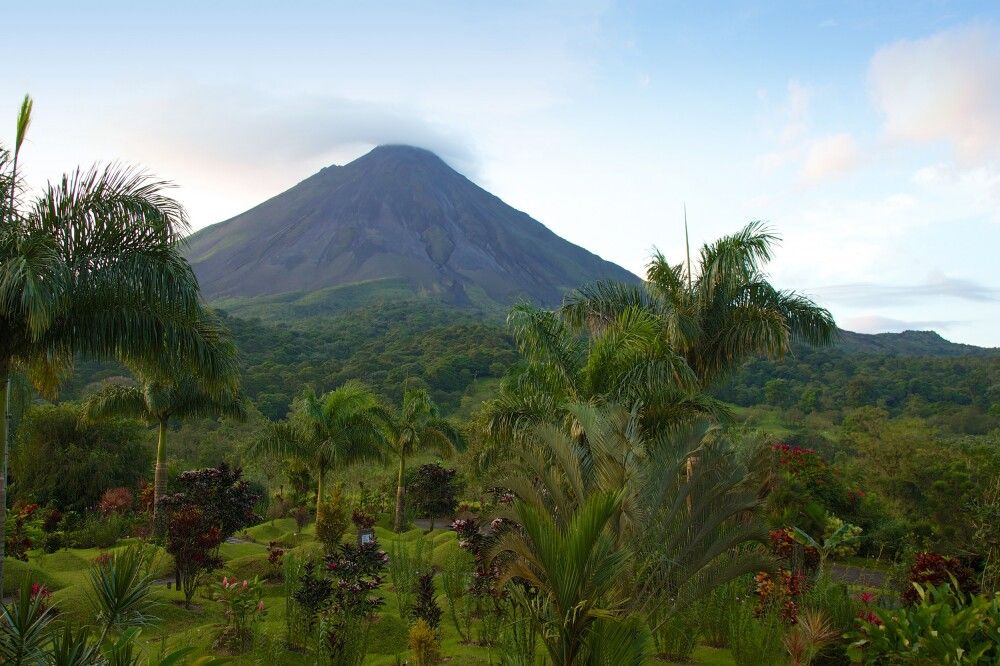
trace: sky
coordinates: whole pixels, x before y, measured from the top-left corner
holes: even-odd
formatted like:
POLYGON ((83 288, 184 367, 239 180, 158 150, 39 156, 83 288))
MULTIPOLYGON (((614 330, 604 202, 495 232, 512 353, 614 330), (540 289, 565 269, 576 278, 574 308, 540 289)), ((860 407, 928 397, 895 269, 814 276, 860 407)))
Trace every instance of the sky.
POLYGON ((23 155, 28 182, 36 187, 79 165, 115 160, 139 165, 172 182, 196 229, 227 219, 297 183, 326 165, 346 163, 381 143, 404 143, 427 147, 484 188, 537 219, 558 234, 641 275, 654 246, 679 262, 684 257, 684 206, 693 246, 733 232, 751 220, 765 220, 783 239, 768 270, 774 284, 805 293, 832 311, 840 327, 863 332, 935 329, 949 340, 1000 347, 1000 2, 608 2, 252 2, 41 2, 5 6, 5 44, 15 60, 0 78, 0 142, 11 143, 16 110, 25 92, 35 99, 34 120, 23 155))

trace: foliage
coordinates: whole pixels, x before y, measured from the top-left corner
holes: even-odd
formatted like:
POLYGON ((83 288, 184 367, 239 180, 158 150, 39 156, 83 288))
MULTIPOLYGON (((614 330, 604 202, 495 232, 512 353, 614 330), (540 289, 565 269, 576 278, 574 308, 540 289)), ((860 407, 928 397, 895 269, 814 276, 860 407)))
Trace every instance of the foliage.
POLYGON ((449 478, 444 469, 426 469, 426 465, 418 470, 412 481, 406 482, 406 461, 423 448, 434 448, 442 455, 449 456, 454 449, 464 449, 464 441, 456 428, 446 420, 440 418, 437 407, 432 401, 429 392, 422 388, 411 388, 405 392, 401 409, 390 415, 387 421, 389 432, 386 442, 389 451, 398 463, 394 530, 399 531, 403 528, 404 512, 404 497, 407 492, 414 492, 418 510, 433 518, 441 513, 450 512, 454 506, 454 497, 447 497, 447 491, 454 488, 453 480, 454 470, 449 478), (439 488, 431 484, 442 484, 439 488), (450 501, 450 506, 444 506, 450 501))
POLYGON ((445 468, 437 463, 428 463, 416 468, 406 483, 406 492, 412 503, 413 508, 420 517, 433 518, 441 516, 450 516, 457 505, 457 498, 461 490, 456 470, 445 468))
POLYGON ((5 530, 5 551, 8 557, 22 561, 28 561, 28 550, 33 547, 35 541, 28 535, 27 524, 39 507, 37 503, 17 503, 13 508, 12 512, 7 515, 8 526, 5 530))
POLYGON ((306 562, 303 566, 294 591, 291 596, 292 600, 305 611, 307 628, 310 632, 318 620, 321 613, 329 607, 333 593, 333 583, 323 573, 318 571, 316 562, 306 562))
POLYGON ((327 558, 327 569, 335 579, 330 607, 324 619, 326 646, 334 662, 340 664, 360 664, 367 651, 368 632, 377 611, 385 601, 376 593, 382 582, 389 557, 374 540, 361 545, 342 544, 338 555, 327 558))
POLYGON ((737 666, 785 666, 787 662, 782 643, 786 622, 775 612, 770 612, 758 617, 753 608, 747 603, 733 599, 729 602, 734 604, 732 612, 728 614, 727 637, 726 643, 737 666))
POLYGON ((148 448, 143 443, 143 430, 134 422, 117 420, 94 423, 83 421, 81 409, 72 402, 56 405, 36 405, 29 410, 19 425, 16 444, 11 459, 12 473, 18 481, 17 492, 19 497, 45 504, 52 503, 61 510, 88 510, 98 505, 103 494, 111 487, 135 488, 143 476, 146 464, 151 462, 148 448))
POLYGON ((914 583, 919 603, 894 610, 877 610, 872 619, 860 619, 849 651, 853 659, 873 664, 882 663, 888 658, 916 663, 955 664, 992 664, 1000 657, 1000 594, 991 598, 967 593, 955 588, 954 583, 925 587, 914 583))
POLYGON ((167 528, 166 551, 174 558, 175 568, 180 579, 185 599, 185 605, 189 608, 196 589, 200 585, 202 576, 221 565, 221 560, 216 553, 219 546, 222 542, 220 527, 209 519, 203 509, 193 504, 171 502, 171 495, 161 500, 165 508, 170 507, 166 517, 168 524, 167 528))
POLYGON ((690 607, 672 614, 663 620, 653 613, 652 618, 656 631, 652 632, 653 643, 658 657, 674 662, 688 662, 699 643, 701 635, 699 619, 694 608, 690 607))
POLYGON ((203 511, 207 522, 218 527, 221 541, 226 540, 241 530, 260 522, 261 518, 254 511, 260 499, 260 492, 248 480, 244 479, 242 469, 222 463, 216 467, 185 471, 177 477, 176 482, 179 492, 174 494, 168 504, 186 501, 196 505, 203 511))
POLYGON ((979 589, 974 572, 957 558, 929 552, 922 552, 916 554, 907 576, 907 584, 900 598, 904 604, 911 605, 919 602, 921 598, 920 588, 925 588, 931 586, 941 586, 951 582, 959 588, 965 594, 975 594, 979 589))
POLYGON ((429 569, 430 565, 431 551, 430 544, 422 538, 410 544, 400 541, 393 541, 390 545, 388 564, 389 576, 396 598, 400 619, 408 621, 412 613, 416 600, 415 595, 419 577, 429 569))
POLYGON ((409 634, 409 646, 416 666, 435 666, 441 663, 442 659, 440 651, 440 645, 434 630, 425 620, 419 619, 411 628, 409 634))
POLYGON ((332 554, 337 550, 349 524, 347 502, 340 484, 335 484, 328 496, 322 501, 321 510, 317 511, 316 530, 316 536, 328 554, 332 554))
POLYGON ((475 570, 475 561, 473 555, 458 547, 448 550, 444 560, 441 575, 443 591, 450 619, 463 642, 470 642, 472 634, 473 614, 475 610, 475 602, 472 592, 475 570))
POLYGON ((417 620, 424 620, 435 632, 439 628, 443 612, 436 600, 433 571, 428 571, 418 577, 412 616, 417 620))
POLYGON ((151 570, 153 551, 141 545, 128 547, 115 551, 109 557, 96 560, 89 573, 89 580, 91 587, 91 603, 94 615, 104 634, 111 630, 120 630, 143 625, 150 621, 153 607, 152 592, 154 576, 151 570))
POLYGON ((108 516, 114 514, 123 514, 128 512, 132 509, 134 501, 132 493, 128 488, 122 487, 110 488, 103 493, 98 504, 98 511, 104 516, 108 516))
POLYGON ((263 599, 263 587, 259 580, 240 580, 223 578, 216 589, 219 600, 223 607, 224 624, 217 643, 234 652, 241 652, 249 648, 253 641, 255 625, 261 620, 265 612, 265 605, 263 599))
POLYGON ((24 583, 12 601, 0 603, 0 654, 6 662, 15 666, 42 663, 46 643, 48 639, 47 629, 54 616, 51 608, 47 608, 42 595, 32 595, 30 586, 24 583))

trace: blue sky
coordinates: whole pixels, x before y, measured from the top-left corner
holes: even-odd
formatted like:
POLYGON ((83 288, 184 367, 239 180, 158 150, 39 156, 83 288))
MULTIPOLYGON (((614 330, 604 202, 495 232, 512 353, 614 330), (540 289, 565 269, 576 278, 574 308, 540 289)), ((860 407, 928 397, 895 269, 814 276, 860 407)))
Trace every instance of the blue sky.
POLYGON ((1000 4, 993 2, 616 3, 612 2, 519 3, 175 2, 166 3, 42 2, 5 7, 6 43, 16 62, 0 79, 0 100, 13 112, 25 91, 36 98, 35 120, 26 153, 29 181, 38 185, 77 164, 114 159, 138 163, 173 181, 197 228, 235 215, 331 163, 345 163, 379 143, 411 143, 432 149, 473 180, 575 242, 640 273, 653 245, 679 260, 683 255, 682 208, 687 204, 693 243, 710 240, 755 219, 766 219, 784 239, 770 270, 778 285, 804 291, 832 310, 842 327, 869 332, 932 328, 957 341, 1000 347, 1000 77, 1000 4))

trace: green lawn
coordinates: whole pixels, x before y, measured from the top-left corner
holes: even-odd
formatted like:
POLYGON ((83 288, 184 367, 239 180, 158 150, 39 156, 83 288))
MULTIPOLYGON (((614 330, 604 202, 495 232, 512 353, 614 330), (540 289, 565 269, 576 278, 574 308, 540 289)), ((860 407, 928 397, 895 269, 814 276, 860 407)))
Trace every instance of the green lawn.
MULTIPOLYGON (((182 593, 167 586, 172 580, 170 558, 161 549, 154 560, 155 575, 158 579, 154 594, 158 605, 155 613, 159 621, 144 628, 139 638, 147 654, 154 655, 193 645, 200 654, 212 654, 222 617, 220 604, 200 592, 194 597, 192 609, 184 609, 182 593)), ((100 551, 96 549, 68 549, 49 554, 32 551, 28 563, 6 560, 4 590, 15 589, 26 577, 44 584, 53 591, 52 601, 59 610, 58 619, 88 624, 93 618, 87 594, 88 570, 100 551)), ((278 541, 291 548, 290 553, 316 552, 312 526, 297 536, 293 520, 283 519, 258 525, 239 537, 240 543, 225 543, 220 550, 225 567, 214 575, 220 579, 224 575, 250 578, 270 574, 267 558, 267 542, 278 541)), ((285 604, 282 584, 275 582, 265 584, 266 617, 260 625, 254 649, 250 653, 233 658, 234 664, 303 665, 311 662, 308 656, 285 649, 285 604)), ((390 666, 409 658, 405 636, 407 624, 400 619, 396 598, 388 580, 383 587, 385 602, 380 614, 385 623, 373 629, 366 664, 390 666)), ((446 612, 441 625, 442 651, 450 665, 486 665, 497 661, 487 648, 462 643, 448 616, 443 594, 437 600, 446 612)), ((427 541, 433 563, 440 564, 448 548, 457 548, 455 533, 448 530, 437 529, 429 533, 416 529, 397 535, 377 527, 376 534, 385 549, 390 551, 395 541, 410 548, 420 540, 427 541)), ((701 647, 694 654, 694 664, 719 666, 734 663, 726 650, 701 647)), ((650 660, 651 664, 664 664, 668 662, 650 660)))

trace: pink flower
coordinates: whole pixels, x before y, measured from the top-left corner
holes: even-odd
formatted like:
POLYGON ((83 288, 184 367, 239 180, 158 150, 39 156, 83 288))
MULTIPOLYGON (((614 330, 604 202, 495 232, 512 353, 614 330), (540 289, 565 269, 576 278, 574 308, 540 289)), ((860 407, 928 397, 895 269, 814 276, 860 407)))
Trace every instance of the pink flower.
POLYGON ((222 580, 222 584, 224 587, 228 587, 228 579, 225 575, 222 580))
POLYGON ((242 588, 245 589, 246 589, 248 585, 248 581, 247 580, 243 580, 242 583, 242 588))
POLYGON ((860 594, 860 600, 864 603, 869 604, 873 602, 876 597, 875 593, 869 591, 865 591, 860 594))
POLYGON ((257 610, 259 611, 263 611, 265 607, 264 603, 261 599, 257 605, 257 610))

